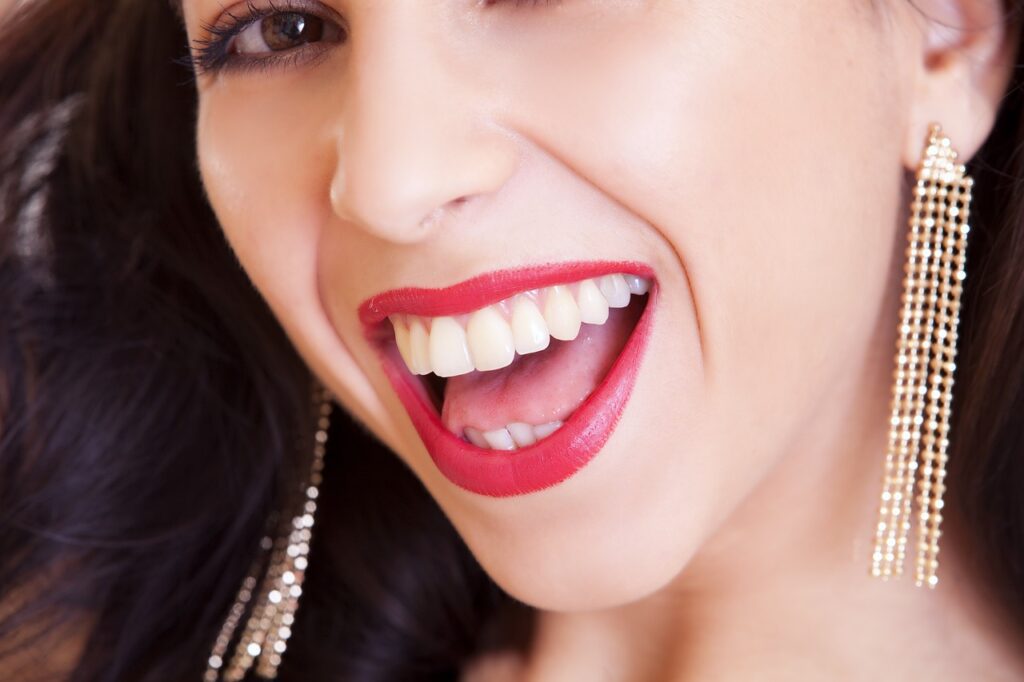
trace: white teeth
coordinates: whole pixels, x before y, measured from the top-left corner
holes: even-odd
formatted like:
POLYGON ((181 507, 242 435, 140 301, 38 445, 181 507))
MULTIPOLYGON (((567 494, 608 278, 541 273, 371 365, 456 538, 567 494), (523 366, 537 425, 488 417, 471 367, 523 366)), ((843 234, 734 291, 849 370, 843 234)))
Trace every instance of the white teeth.
POLYGON ((601 325, 605 323, 609 316, 609 304, 593 280, 586 280, 580 284, 577 296, 577 300, 582 323, 601 325))
POLYGON ((504 428, 486 432, 482 435, 491 449, 500 450, 513 450, 516 446, 508 430, 504 428))
POLYGON ((507 426, 508 431, 518 447, 525 447, 534 444, 537 439, 534 433, 534 426, 524 423, 512 423, 507 426))
POLYGON ((469 350, 465 330, 453 317, 438 317, 433 320, 430 333, 429 342, 430 361, 433 367, 434 373, 441 377, 453 377, 473 371, 474 367, 469 350))
POLYGON ((398 351, 410 372, 420 375, 432 373, 442 377, 452 377, 475 371, 490 371, 510 366, 516 354, 523 355, 547 350, 551 338, 569 342, 579 335, 582 324, 601 325, 608 321, 609 309, 628 307, 632 295, 642 295, 650 290, 650 280, 634 275, 612 274, 571 284, 562 284, 524 293, 465 315, 430 318, 407 314, 390 315, 398 351))
POLYGON ((429 336, 425 325, 421 319, 413 318, 409 326, 409 332, 411 363, 407 363, 411 372, 422 375, 431 373, 432 369, 429 346, 429 336))
POLYGON ((513 303, 511 323, 516 353, 523 355, 544 350, 549 346, 550 338, 547 325, 535 303, 525 296, 518 296, 513 303))
POLYGON ((515 356, 515 346, 512 329, 501 313, 493 307, 488 307, 478 311, 470 316, 466 330, 469 349, 475 368, 481 371, 500 369, 511 364, 515 356))
POLYGON ((480 431, 471 427, 466 427, 464 431, 467 438, 473 445, 482 448, 491 448, 480 431))
POLYGON ((574 340, 578 336, 582 322, 579 308, 567 286, 554 286, 549 290, 543 313, 549 329, 551 336, 559 340, 568 341, 574 340))
POLYGON ((393 315, 389 318, 392 323, 395 334, 396 344, 403 360, 410 369, 413 365, 411 350, 411 344, 408 326, 397 316, 393 315))
POLYGON ((633 275, 624 275, 625 279, 629 288, 631 294, 638 295, 646 294, 649 290, 649 283, 646 279, 633 275))
POLYGON ((534 427, 534 431, 537 438, 540 439, 546 438, 556 431, 562 426, 563 422, 559 421, 555 421, 534 427))
POLYGON ((467 440, 477 447, 492 450, 509 451, 530 446, 554 433, 564 424, 560 420, 540 425, 534 425, 518 422, 509 424, 506 428, 501 428, 485 432, 472 427, 466 427, 463 432, 467 440))
POLYGON ((611 308, 622 308, 628 306, 631 297, 631 293, 628 285, 622 274, 614 274, 602 277, 599 283, 599 287, 611 308))

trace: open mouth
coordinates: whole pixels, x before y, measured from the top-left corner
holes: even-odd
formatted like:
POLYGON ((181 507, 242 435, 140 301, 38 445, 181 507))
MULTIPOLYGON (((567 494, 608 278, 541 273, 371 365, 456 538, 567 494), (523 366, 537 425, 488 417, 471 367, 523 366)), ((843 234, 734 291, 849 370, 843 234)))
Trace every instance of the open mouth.
POLYGON ((387 375, 439 469, 455 484, 477 493, 495 496, 523 494, 555 485, 582 467, 598 452, 612 432, 631 391, 648 334, 656 289, 649 267, 633 263, 590 263, 549 266, 491 273, 445 289, 401 289, 374 296, 359 308, 367 335, 379 353, 387 375))

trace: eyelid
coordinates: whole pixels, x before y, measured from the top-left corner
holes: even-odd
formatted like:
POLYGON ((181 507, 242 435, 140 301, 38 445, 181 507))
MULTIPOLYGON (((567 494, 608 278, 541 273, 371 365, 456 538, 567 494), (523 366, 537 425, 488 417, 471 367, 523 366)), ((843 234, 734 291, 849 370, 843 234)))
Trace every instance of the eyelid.
POLYGON ((218 31, 235 26, 242 23, 277 13, 298 12, 311 13, 344 25, 344 18, 333 9, 320 0, 244 0, 222 9, 215 19, 211 22, 203 22, 201 26, 208 36, 211 31, 218 31))

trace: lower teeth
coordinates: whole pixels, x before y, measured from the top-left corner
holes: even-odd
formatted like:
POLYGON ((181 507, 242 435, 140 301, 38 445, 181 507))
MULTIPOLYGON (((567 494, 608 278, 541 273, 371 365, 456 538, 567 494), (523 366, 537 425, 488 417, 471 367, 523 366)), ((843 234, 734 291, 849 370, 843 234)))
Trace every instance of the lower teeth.
POLYGON ((493 450, 510 451, 531 445, 538 441, 548 437, 562 426, 563 422, 555 421, 540 425, 534 425, 523 423, 512 423, 506 427, 486 432, 467 426, 464 431, 464 437, 470 442, 480 448, 493 450))

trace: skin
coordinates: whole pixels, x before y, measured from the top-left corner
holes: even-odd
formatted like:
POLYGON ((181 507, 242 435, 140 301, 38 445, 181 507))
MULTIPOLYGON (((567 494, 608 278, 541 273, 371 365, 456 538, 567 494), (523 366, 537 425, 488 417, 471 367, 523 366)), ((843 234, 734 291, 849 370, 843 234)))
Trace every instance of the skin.
MULTIPOLYGON (((938 121, 968 159, 987 137, 1008 78, 1014 44, 995 0, 928 0, 916 3, 935 23, 902 0, 739 0, 564 0, 560 5, 483 7, 465 0, 332 0, 323 4, 346 18, 351 38, 305 65, 201 75, 197 137, 201 172, 210 200, 239 259, 315 373, 422 480, 489 574, 509 593, 541 610, 538 636, 527 660, 487 659, 467 679, 593 680, 786 679, 1013 679, 1024 673, 1002 624, 960 573, 955 547, 943 547, 942 586, 932 593, 867 578, 885 443, 907 203, 905 180, 918 161, 929 122, 938 121), (660 305, 647 356, 620 425, 598 458, 554 489, 495 500, 456 488, 436 470, 362 334, 355 310, 368 296, 401 286, 442 287, 489 270, 570 259, 629 259, 651 264, 661 287, 660 305)), ((184 0, 186 23, 194 39, 231 4, 218 0, 184 0)))

